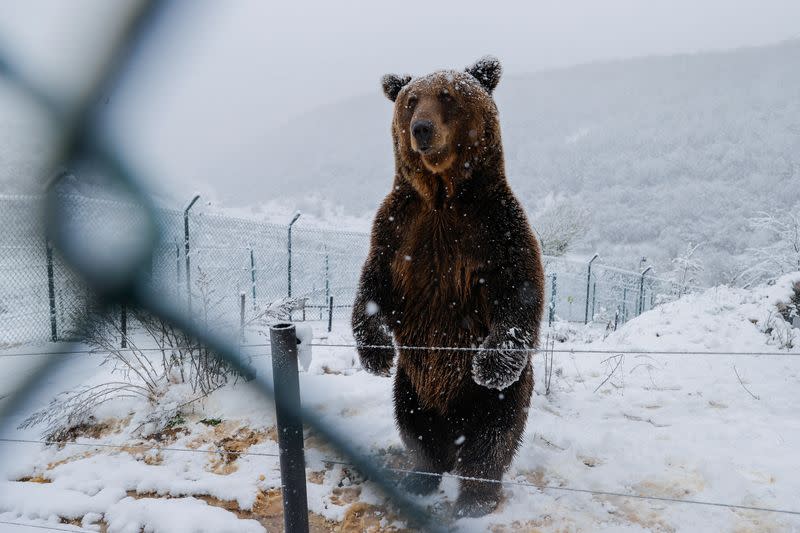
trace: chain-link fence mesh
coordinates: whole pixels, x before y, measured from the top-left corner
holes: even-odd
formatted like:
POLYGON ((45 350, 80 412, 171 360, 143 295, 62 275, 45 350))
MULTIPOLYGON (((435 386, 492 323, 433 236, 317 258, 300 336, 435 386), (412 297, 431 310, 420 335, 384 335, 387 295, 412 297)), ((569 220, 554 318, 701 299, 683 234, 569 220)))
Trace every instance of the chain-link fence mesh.
MULTIPOLYGON (((314 320, 347 319, 354 298, 361 268, 369 248, 368 234, 307 228, 298 223, 290 227, 207 213, 159 209, 156 216, 163 236, 151 265, 150 280, 161 296, 173 299, 196 317, 213 320, 218 326, 236 328, 240 324, 243 300, 247 317, 278 299, 290 294, 305 301, 294 313, 295 320, 314 320)), ((40 197, 0 197, 0 220, 5 228, 0 239, 0 269, 5 280, 0 289, 0 319, 4 325, 0 344, 15 344, 69 338, 77 319, 90 300, 86 289, 48 246, 41 226, 40 197)), ((679 296, 679 287, 673 282, 596 263, 581 262, 561 257, 544 257, 548 319, 574 322, 597 321, 616 326, 661 303, 679 296)), ((74 195, 62 197, 81 216, 80 224, 103 227, 105 232, 126 232, 144 216, 135 205, 74 195)))
POLYGON ((548 300, 548 309, 553 311, 554 318, 575 322, 595 321, 618 325, 661 303, 677 298, 681 292, 679 285, 673 282, 653 276, 649 273, 643 274, 595 263, 590 266, 588 262, 582 262, 559 257, 544 256, 544 261, 547 278, 546 296, 548 300))
POLYGON ((0 342, 9 343, 26 339, 50 339, 50 310, 48 288, 47 247, 41 226, 41 217, 35 198, 23 197, 1 197, 0 222, 3 228, 0 239, 0 271, 3 281, 0 285, 0 322, 3 326, 0 330, 0 342))

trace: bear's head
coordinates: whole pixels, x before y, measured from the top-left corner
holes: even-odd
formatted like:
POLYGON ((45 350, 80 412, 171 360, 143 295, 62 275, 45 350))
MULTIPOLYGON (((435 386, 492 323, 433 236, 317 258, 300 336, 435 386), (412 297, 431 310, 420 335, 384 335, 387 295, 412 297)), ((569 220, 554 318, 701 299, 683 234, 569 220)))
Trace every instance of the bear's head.
POLYGON ((499 122, 492 94, 500 79, 501 65, 495 57, 486 56, 463 71, 443 70, 418 78, 390 74, 383 77, 382 82, 384 93, 395 104, 392 128, 395 153, 399 173, 413 180, 430 179, 431 175, 441 176, 448 181, 448 190, 452 191, 452 181, 468 175, 491 155, 499 158, 502 166, 499 122))

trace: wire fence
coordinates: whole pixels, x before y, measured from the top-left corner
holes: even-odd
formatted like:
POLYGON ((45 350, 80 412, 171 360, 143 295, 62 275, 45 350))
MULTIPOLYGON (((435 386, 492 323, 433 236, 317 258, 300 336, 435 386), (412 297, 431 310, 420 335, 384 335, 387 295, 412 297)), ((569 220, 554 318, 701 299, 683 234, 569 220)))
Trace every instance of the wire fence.
MULTIPOLYGON (((241 319, 243 298, 247 318, 282 297, 294 296, 303 302, 292 317, 298 320, 325 320, 331 322, 349 317, 361 269, 369 249, 369 234, 305 228, 300 224, 285 226, 188 210, 155 209, 155 220, 162 234, 148 267, 151 286, 159 294, 186 308, 187 312, 233 326, 241 319)), ((0 312, 0 346, 71 339, 82 314, 93 300, 88 289, 56 253, 46 239, 41 216, 42 198, 30 196, 0 196, 0 223, 5 228, 0 237, 0 312)), ((599 264, 545 256, 547 321, 601 322, 615 327, 660 303, 677 298, 684 289, 676 283, 653 276, 599 264)), ((65 209, 81 213, 79 230, 92 235, 102 226, 104 232, 117 236, 142 223, 142 209, 134 204, 68 194, 58 195, 65 209)))
MULTIPOLYGON (((772 357, 800 357, 800 352, 782 351, 735 351, 713 350, 672 350, 616 349, 604 348, 600 349, 571 347, 567 348, 557 348, 553 346, 547 348, 539 349, 529 348, 508 348, 507 351, 519 351, 534 354, 545 350, 551 353, 555 353, 579 355, 600 355, 619 354, 671 356, 718 356, 751 357, 767 356, 772 357)), ((391 350, 398 350, 428 352, 478 352, 481 348, 473 347, 383 345, 361 345, 353 343, 325 343, 313 342, 308 345, 313 348, 348 348, 354 351, 359 348, 373 348, 391 350)), ((56 349, 48 351, 29 351, 0 353, 0 358, 58 356, 85 355, 107 355, 107 351, 95 349, 56 349)), ((139 347, 135 348, 114 348, 119 352, 160 352, 165 351, 165 347, 139 347)), ((241 343, 236 346, 240 349, 271 347, 271 343, 241 343)), ((181 350, 197 349, 197 345, 170 346, 170 349, 181 350)))
MULTIPOLYGON (((565 483, 553 484, 532 482, 519 475, 504 479, 496 479, 462 475, 450 472, 429 472, 399 467, 386 463, 383 468, 399 477, 406 475, 432 476, 463 481, 497 484, 507 487, 520 487, 542 492, 569 493, 593 497, 613 498, 679 505, 726 509, 734 511, 748 511, 795 517, 800 515, 800 510, 766 505, 751 505, 686 497, 678 497, 639 490, 617 491, 599 487, 580 487, 565 483)), ((157 453, 196 454, 225 457, 245 457, 268 458, 275 461, 282 457, 280 453, 230 450, 213 442, 202 448, 189 448, 173 445, 163 445, 145 438, 123 444, 93 441, 31 439, 27 438, 0 438, 0 443, 23 445, 50 445, 60 447, 75 447, 92 450, 102 450, 139 455, 153 452, 157 453)), ((762 355, 777 356, 800 356, 800 353, 713 351, 689 351, 649 350, 560 349, 548 348, 551 352, 589 355, 624 354, 628 353, 637 354, 694 356, 701 355, 754 356, 762 355)), ((365 347, 415 351, 477 351, 475 347, 454 347, 359 345, 352 343, 317 343, 310 345, 319 348, 352 348, 365 347)), ((315 456, 314 461, 325 464, 357 468, 355 464, 339 457, 315 456)), ((91 350, 73 350, 45 353, 50 354, 60 353, 65 355, 90 354, 103 355, 91 350)), ((273 343, 241 343, 240 348, 257 348, 272 347, 273 343)), ((8 356, 23 356, 46 355, 44 352, 24 352, 8 356)), ((159 351, 164 349, 142 347, 128 350, 149 351, 159 351)), ((268 357, 267 353, 258 352, 249 358, 268 357)), ((29 525, 20 522, 7 521, 1 523, 24 526, 29 525)), ((683 491, 679 485, 672 490, 689 494, 690 490, 683 491)), ((47 525, 35 524, 38 528, 49 529, 47 525)), ((207 395, 201 395, 189 402, 203 399, 207 395)))

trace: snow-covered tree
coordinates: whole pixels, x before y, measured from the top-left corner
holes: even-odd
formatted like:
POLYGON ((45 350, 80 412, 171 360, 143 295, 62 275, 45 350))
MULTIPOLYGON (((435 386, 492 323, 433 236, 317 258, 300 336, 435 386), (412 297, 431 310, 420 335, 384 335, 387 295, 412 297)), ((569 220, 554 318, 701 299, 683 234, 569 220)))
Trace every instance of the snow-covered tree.
POLYGON ((703 263, 694 255, 701 243, 694 244, 689 242, 684 252, 680 254, 671 260, 673 267, 671 278, 676 283, 677 283, 681 294, 686 293, 689 288, 698 283, 697 275, 704 271, 703 263))
POLYGON ((555 199, 535 218, 533 225, 541 242, 542 249, 544 254, 554 256, 562 256, 580 239, 585 236, 589 228, 590 213, 584 206, 568 199, 555 199))
POLYGON ((779 213, 772 213, 762 212, 756 217, 749 219, 749 225, 755 231, 761 233, 765 236, 766 243, 761 246, 750 248, 748 252, 749 266, 747 274, 747 278, 753 281, 771 279, 788 272, 800 271, 800 203, 792 209, 779 213))

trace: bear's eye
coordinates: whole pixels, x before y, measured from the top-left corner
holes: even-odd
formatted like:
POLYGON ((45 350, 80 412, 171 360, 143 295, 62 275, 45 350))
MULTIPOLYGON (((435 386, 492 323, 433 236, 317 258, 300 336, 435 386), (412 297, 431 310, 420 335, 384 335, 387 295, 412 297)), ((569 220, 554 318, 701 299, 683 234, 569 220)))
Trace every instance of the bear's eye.
POLYGON ((418 101, 417 97, 415 95, 411 95, 407 100, 407 108, 409 109, 413 109, 416 105, 418 101))

